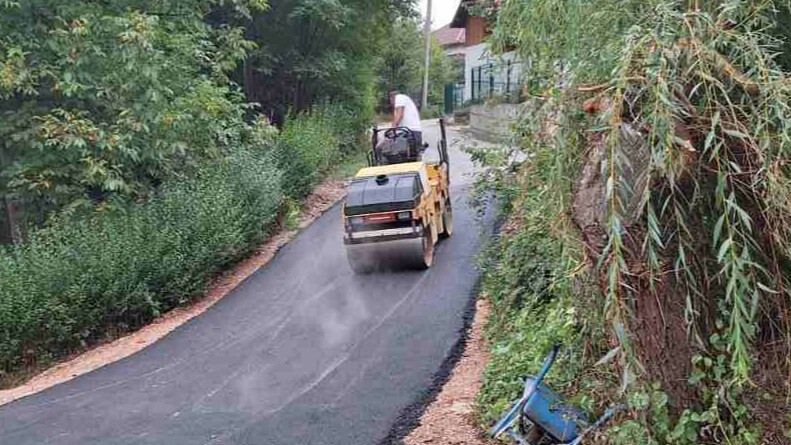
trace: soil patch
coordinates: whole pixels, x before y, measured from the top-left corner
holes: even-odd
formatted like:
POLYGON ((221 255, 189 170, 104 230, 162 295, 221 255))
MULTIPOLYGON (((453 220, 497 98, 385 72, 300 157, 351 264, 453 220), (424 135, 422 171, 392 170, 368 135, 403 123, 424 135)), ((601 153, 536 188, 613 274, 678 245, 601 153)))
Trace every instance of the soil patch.
MULTIPOLYGON (((71 357, 37 375, 33 376, 25 383, 14 388, 0 391, 0 406, 37 393, 132 355, 161 339, 180 326, 203 313, 227 295, 246 279, 274 258, 277 252, 297 234, 298 230, 283 229, 258 247, 250 256, 214 280, 206 294, 187 305, 174 309, 140 330, 112 341, 97 346, 83 353, 71 357)), ((305 228, 344 197, 346 193, 347 181, 327 180, 316 187, 312 193, 303 202, 303 210, 298 225, 300 229, 305 228)))

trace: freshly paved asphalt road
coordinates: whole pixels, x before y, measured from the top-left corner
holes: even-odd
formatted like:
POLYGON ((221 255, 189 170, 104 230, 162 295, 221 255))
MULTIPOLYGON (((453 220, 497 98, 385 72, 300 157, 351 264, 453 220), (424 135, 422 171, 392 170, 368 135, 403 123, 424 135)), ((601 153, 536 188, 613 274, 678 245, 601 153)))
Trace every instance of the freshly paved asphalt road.
MULTIPOLYGON (((158 343, 133 356, 62 385, 0 408, 0 445, 143 444, 160 445, 229 444, 297 444, 370 445, 382 442, 405 409, 421 398, 462 334, 463 319, 477 279, 473 258, 492 224, 490 218, 477 219, 466 201, 473 168, 465 154, 452 147, 452 187, 455 222, 455 235, 438 246, 435 267, 425 272, 407 271, 355 276, 347 265, 341 237, 340 210, 338 205, 282 249, 278 256, 205 314, 189 322, 158 343)), ((436 142, 438 132, 435 124, 424 132, 425 141, 436 142)))

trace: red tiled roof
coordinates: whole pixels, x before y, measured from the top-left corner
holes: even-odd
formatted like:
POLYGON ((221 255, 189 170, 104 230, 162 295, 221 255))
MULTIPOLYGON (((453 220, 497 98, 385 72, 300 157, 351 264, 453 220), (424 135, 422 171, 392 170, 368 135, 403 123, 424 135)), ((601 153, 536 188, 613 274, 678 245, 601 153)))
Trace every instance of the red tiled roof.
POLYGON ((462 45, 466 43, 466 28, 450 28, 448 25, 435 31, 434 33, 440 46, 445 47, 458 45, 462 45))

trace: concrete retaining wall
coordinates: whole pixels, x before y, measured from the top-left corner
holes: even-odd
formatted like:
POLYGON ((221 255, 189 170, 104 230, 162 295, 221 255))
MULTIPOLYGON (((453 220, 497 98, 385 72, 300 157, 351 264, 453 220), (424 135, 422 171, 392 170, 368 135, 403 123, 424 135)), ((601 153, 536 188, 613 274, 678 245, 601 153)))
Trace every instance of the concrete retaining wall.
POLYGON ((516 122, 520 109, 520 105, 508 104, 500 104, 498 105, 478 105, 470 107, 470 128, 473 138, 482 141, 494 143, 503 143, 509 140, 511 134, 509 126, 516 122))

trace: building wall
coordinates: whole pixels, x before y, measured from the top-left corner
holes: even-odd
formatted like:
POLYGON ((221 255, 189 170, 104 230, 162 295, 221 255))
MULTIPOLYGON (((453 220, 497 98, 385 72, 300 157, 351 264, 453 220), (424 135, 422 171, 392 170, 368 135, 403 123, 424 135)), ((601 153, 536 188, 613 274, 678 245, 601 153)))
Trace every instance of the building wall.
POLYGON ((515 52, 511 52, 499 55, 495 57, 490 52, 487 44, 483 43, 476 45, 467 47, 465 55, 465 85, 464 96, 466 100, 472 99, 472 70, 484 66, 485 76, 488 76, 490 71, 487 69, 490 64, 495 68, 490 72, 495 78, 495 83, 504 83, 507 76, 508 62, 512 62, 511 69, 511 76, 512 88, 517 87, 522 75, 523 67, 519 62, 515 52))
POLYGON ((466 31, 466 38, 467 46, 474 46, 483 43, 490 23, 485 19, 481 17, 472 16, 467 20, 466 31))
POLYGON ((465 85, 464 96, 467 101, 472 97, 472 69, 484 64, 488 64, 488 59, 484 56, 487 51, 487 45, 482 43, 476 45, 468 46, 465 55, 465 85))

